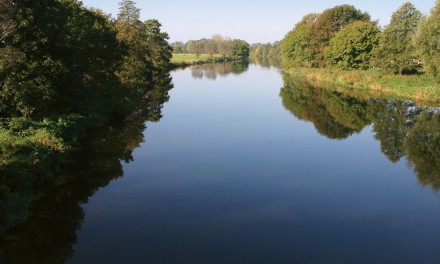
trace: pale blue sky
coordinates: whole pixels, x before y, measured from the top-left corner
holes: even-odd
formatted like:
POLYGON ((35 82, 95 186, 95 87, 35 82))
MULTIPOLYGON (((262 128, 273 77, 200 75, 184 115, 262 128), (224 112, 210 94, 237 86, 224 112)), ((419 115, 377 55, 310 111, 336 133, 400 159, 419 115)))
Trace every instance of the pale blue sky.
MULTIPOLYGON (((314 12, 321 12, 326 9, 341 4, 350 4, 371 14, 373 20, 379 20, 381 26, 388 24, 392 13, 406 1, 402 0, 356 0, 352 1, 332 0, 308 0, 304 1, 294 0, 271 0, 267 1, 235 0, 210 1, 206 0, 162 0, 158 1, 148 0, 136 0, 137 7, 141 9, 141 16, 142 20, 153 18, 158 19, 163 26, 163 30, 170 34, 170 41, 186 41, 193 39, 209 38, 214 34, 243 39, 251 43, 263 43, 281 40, 284 36, 304 15, 314 12)), ((83 0, 84 5, 99 8, 115 17, 118 12, 118 0, 83 0)), ((412 3, 426 15, 434 5, 435 0, 413 0, 412 3)))

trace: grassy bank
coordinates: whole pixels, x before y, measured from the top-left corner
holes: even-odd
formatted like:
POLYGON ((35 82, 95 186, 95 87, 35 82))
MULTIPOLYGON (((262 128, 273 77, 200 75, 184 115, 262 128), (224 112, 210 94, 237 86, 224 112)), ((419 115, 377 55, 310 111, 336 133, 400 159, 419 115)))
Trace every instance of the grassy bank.
POLYGON ((215 54, 211 56, 212 55, 206 54, 201 54, 200 56, 196 56, 196 54, 173 54, 171 62, 173 63, 186 62, 190 63, 194 62, 203 61, 209 60, 217 58, 222 58, 223 56, 219 54, 215 54))
POLYGON ((223 57, 222 55, 218 54, 211 55, 207 54, 201 54, 200 56, 196 56, 196 54, 173 54, 170 67, 173 69, 176 68, 185 67, 193 65, 194 65, 223 62, 228 62, 236 60, 236 59, 229 57, 223 57))
POLYGON ((305 79, 307 82, 315 87, 329 89, 341 92, 356 94, 364 93, 363 97, 368 96, 372 96, 385 98, 391 98, 408 99, 412 100, 419 104, 427 104, 431 105, 440 103, 440 85, 431 77, 427 75, 405 75, 401 76, 384 74, 374 70, 364 71, 347 71, 331 69, 297 68, 293 68, 285 71, 294 78, 305 79))

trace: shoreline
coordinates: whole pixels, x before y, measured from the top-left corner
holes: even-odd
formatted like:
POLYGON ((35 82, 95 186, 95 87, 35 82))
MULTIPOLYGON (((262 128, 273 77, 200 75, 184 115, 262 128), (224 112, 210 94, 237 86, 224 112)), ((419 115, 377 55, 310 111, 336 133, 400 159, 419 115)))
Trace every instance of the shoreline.
POLYGON ((331 90, 351 94, 357 97, 374 97, 411 100, 420 105, 440 105, 440 84, 436 83, 432 77, 425 75, 406 75, 400 76, 396 75, 384 74, 374 70, 366 71, 346 71, 334 69, 328 69, 322 68, 318 69, 312 68, 289 68, 282 71, 292 78, 300 79, 304 80, 313 87, 331 90))
POLYGON ((218 63, 225 63, 237 61, 241 61, 243 59, 239 58, 221 57, 212 57, 214 58, 210 58, 195 60, 177 60, 171 61, 168 68, 169 70, 173 70, 179 68, 185 68, 190 66, 207 64, 218 63))

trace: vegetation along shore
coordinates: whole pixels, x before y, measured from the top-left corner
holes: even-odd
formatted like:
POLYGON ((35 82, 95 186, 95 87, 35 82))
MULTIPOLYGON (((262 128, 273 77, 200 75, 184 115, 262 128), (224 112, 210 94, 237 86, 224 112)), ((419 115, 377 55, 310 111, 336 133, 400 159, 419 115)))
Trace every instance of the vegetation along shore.
POLYGON ((301 77, 315 84, 324 84, 338 86, 342 89, 350 89, 373 90, 384 94, 422 101, 440 102, 440 96, 440 44, 437 36, 440 34, 440 1, 436 1, 431 13, 425 16, 412 4, 407 2, 394 12, 388 25, 381 29, 376 21, 372 20, 369 14, 357 9, 351 5, 341 5, 325 10, 319 14, 308 14, 287 33, 281 44, 281 48, 284 70, 296 78, 301 77))

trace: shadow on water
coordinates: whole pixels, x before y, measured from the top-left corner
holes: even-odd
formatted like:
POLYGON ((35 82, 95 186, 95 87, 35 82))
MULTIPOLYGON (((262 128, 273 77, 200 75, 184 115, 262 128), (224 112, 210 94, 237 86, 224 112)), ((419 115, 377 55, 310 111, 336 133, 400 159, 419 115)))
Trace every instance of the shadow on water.
MULTIPOLYGON (((122 177, 124 173, 121 161, 128 162, 133 161, 132 153, 144 140, 144 135, 146 128, 145 121, 159 121, 162 116, 161 111, 164 103, 168 101, 168 91, 173 87, 171 78, 169 74, 165 76, 158 76, 154 78, 154 84, 138 108, 121 124, 95 130, 90 132, 82 142, 70 161, 55 177, 51 184, 37 190, 29 190, 25 193, 20 193, 6 197, 1 197, 0 205, 3 214, 0 218, 0 263, 16 264, 31 263, 63 263, 75 253, 73 247, 76 242, 76 231, 81 228, 81 224, 85 216, 81 205, 87 203, 89 198, 99 189, 106 186, 112 181, 122 177), (13 213, 3 215, 8 211, 13 213), (30 211, 23 210, 30 207, 30 211)), ((23 184, 12 180, 1 179, 0 188, 4 189, 23 184)))
POLYGON ((330 139, 344 139, 363 130, 367 126, 372 125, 374 136, 381 143, 381 151, 391 162, 395 163, 405 157, 417 176, 419 183, 423 186, 429 186, 436 191, 440 190, 440 108, 428 107, 418 107, 413 102, 400 100, 371 99, 365 100, 345 95, 341 93, 313 87, 304 81, 284 76, 284 87, 280 90, 283 106, 297 118, 313 123, 318 133, 330 139))

